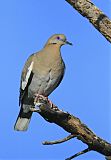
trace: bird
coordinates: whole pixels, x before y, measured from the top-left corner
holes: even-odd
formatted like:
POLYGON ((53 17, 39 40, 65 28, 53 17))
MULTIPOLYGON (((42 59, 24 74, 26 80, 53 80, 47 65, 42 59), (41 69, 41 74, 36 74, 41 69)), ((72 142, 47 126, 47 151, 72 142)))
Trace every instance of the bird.
POLYGON ((19 131, 26 131, 28 128, 32 115, 33 112, 29 109, 33 107, 34 107, 34 95, 40 95, 46 97, 47 97, 58 87, 62 80, 65 72, 65 64, 61 55, 61 50, 60 52, 61 46, 62 46, 66 44, 72 45, 73 44, 68 41, 67 42, 66 36, 63 34, 54 34, 48 39, 43 48, 39 51, 30 55, 25 64, 22 71, 20 85, 20 91, 19 102, 20 110, 16 121, 14 126, 14 130, 19 131))

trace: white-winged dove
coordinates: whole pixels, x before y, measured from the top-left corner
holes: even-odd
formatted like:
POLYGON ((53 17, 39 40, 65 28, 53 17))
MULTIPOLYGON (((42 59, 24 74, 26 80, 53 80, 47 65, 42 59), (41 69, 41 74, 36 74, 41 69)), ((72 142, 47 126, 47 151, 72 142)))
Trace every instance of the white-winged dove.
POLYGON ((49 38, 43 49, 40 51, 31 55, 26 62, 23 69, 21 77, 20 91, 20 95, 19 100, 21 108, 17 119, 15 124, 14 129, 19 131, 23 131, 27 130, 32 114, 32 113, 30 110, 30 108, 34 107, 34 96, 35 94, 42 95, 46 97, 47 97, 52 93, 55 88, 57 88, 61 81, 64 75, 65 67, 65 65, 61 56, 60 49, 62 45, 67 44, 72 45, 72 43, 68 42, 64 34, 55 34, 49 38))

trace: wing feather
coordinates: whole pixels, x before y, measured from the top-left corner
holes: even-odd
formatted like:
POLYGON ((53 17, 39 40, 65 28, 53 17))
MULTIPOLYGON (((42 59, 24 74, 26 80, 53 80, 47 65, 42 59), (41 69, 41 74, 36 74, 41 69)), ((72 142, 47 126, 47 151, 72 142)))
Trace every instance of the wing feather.
POLYGON ((30 76, 32 71, 34 62, 32 61, 28 69, 27 70, 26 77, 25 78, 21 83, 21 88, 23 91, 26 87, 28 83, 29 79, 30 76))
POLYGON ((32 78, 33 73, 33 69, 34 61, 33 60, 34 54, 32 54, 28 59, 25 64, 23 69, 21 77, 20 90, 19 101, 19 105, 20 105, 27 90, 28 86, 30 83, 29 83, 32 78))

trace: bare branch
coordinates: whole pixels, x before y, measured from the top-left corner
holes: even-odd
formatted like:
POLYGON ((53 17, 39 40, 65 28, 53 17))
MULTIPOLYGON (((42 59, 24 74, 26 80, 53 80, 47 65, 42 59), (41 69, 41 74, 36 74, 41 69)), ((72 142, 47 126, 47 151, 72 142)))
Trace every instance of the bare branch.
POLYGON ((110 42, 111 42, 111 22, 109 18, 98 8, 89 0, 66 0, 69 4, 73 6, 73 8, 75 8, 82 16, 86 17, 99 32, 110 42))
POLYGON ((70 134, 70 135, 62 139, 57 140, 53 141, 46 141, 41 144, 45 145, 48 145, 59 144, 67 141, 77 136, 75 135, 70 134))
POLYGON ((64 160, 70 160, 77 157, 90 151, 90 149, 88 148, 84 150, 79 152, 72 156, 64 160))
MULTIPOLYGON (((53 104, 54 105, 50 105, 49 101, 42 99, 38 99, 38 102, 36 103, 41 104, 39 103, 43 104, 39 106, 39 112, 37 111, 43 118, 49 122, 54 123, 61 127, 66 131, 77 138, 77 139, 82 141, 83 143, 87 144, 88 148, 88 149, 85 150, 76 154, 76 156, 78 156, 87 152, 90 150, 92 150, 100 153, 107 157, 111 156, 111 144, 99 137, 90 130, 85 124, 81 122, 79 118, 75 117, 75 116, 68 113, 69 112, 64 112, 61 110, 59 110, 59 108, 53 104)), ((69 138, 73 138, 69 136, 68 138, 61 140, 50 142, 46 142, 44 143, 56 144, 60 142, 66 141, 69 138)), ((74 156, 75 158, 75 154, 74 156)))

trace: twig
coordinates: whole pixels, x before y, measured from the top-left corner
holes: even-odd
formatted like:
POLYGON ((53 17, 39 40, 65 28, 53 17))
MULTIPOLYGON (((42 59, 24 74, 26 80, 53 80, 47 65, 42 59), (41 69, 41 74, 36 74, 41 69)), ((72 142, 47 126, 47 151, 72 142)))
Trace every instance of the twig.
POLYGON ((70 134, 70 135, 62 139, 57 140, 53 141, 46 141, 41 144, 45 145, 50 145, 62 143, 67 141, 77 136, 73 134, 70 134))
POLYGON ((75 154, 72 156, 64 160, 70 160, 77 157, 90 151, 92 150, 89 148, 88 148, 84 150, 75 154))

